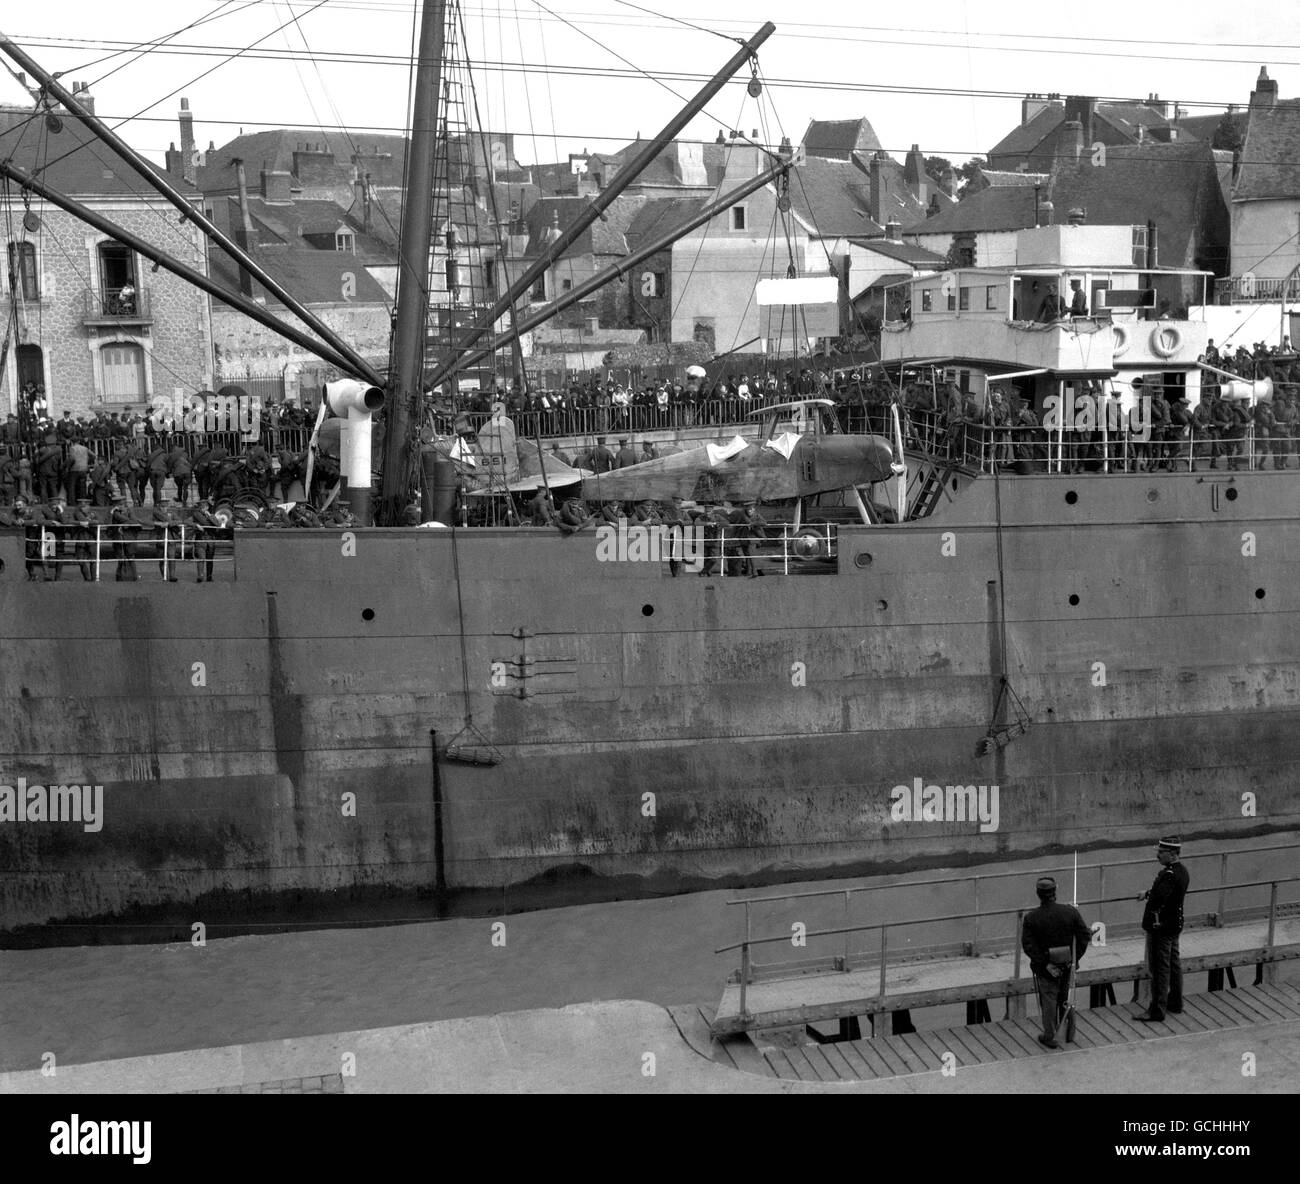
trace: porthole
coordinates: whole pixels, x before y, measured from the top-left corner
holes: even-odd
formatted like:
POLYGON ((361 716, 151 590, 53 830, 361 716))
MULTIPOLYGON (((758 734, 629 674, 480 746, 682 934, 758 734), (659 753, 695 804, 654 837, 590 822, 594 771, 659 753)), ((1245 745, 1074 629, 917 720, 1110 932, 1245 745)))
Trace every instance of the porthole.
POLYGON ((1073 607, 1078 605, 1080 602, 1080 597, 1076 594, 1071 594, 1068 599, 1068 603, 1073 607))
POLYGON ((1078 495, 1076 491, 1072 490, 1066 492, 1065 497, 1066 504, 1072 505, 1076 504, 1078 500, 1078 495))
POLYGON ((363 620, 367 622, 373 621, 375 614, 374 610, 371 608, 364 608, 361 614, 363 620))
POLYGON ((653 604, 644 604, 641 609, 642 616, 649 617, 654 615, 655 610, 653 604))
POLYGON ((1225 492, 1225 496, 1228 501, 1233 501, 1237 500, 1238 494, 1239 491, 1234 487, 1229 487, 1225 492))
POLYGON ((858 554, 855 558, 855 566, 862 568, 866 568, 872 565, 873 557, 870 553, 863 552, 858 554))

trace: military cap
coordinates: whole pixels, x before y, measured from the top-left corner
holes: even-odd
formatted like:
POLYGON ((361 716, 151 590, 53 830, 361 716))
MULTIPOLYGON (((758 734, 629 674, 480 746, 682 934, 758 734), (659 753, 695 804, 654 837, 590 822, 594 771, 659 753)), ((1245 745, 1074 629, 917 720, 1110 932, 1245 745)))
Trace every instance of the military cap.
POLYGON ((1157 845, 1157 851, 1162 852, 1167 851, 1176 855, 1180 853, 1182 844, 1181 836, 1168 836, 1160 839, 1157 845))
POLYGON ((1052 876, 1045 876, 1038 879, 1035 886, 1036 893, 1041 897, 1054 896, 1057 890, 1057 882, 1052 876))

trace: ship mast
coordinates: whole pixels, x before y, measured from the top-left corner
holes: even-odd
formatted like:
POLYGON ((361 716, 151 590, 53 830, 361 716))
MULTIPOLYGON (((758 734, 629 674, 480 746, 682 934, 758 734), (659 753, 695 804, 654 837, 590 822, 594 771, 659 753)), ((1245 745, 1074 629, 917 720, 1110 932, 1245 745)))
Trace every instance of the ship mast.
POLYGON ((439 98, 446 31, 446 0, 423 0, 413 103, 411 141, 406 163, 392 362, 387 393, 387 415, 382 472, 381 521, 392 523, 402 508, 409 480, 411 410, 422 395, 423 358, 427 331, 429 298, 428 275, 432 228, 432 197, 439 98))

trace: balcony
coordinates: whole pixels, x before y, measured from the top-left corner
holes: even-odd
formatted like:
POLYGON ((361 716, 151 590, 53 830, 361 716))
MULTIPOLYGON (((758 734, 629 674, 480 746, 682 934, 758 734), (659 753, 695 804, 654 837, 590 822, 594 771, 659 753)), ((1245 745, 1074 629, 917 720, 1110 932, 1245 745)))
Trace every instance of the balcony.
POLYGON ((1249 274, 1215 280, 1215 302, 1220 305, 1290 301, 1300 301, 1300 276, 1292 276, 1288 279, 1262 279, 1249 274))
POLYGON ((87 290, 83 292, 83 324, 88 326, 119 325, 143 325, 152 324, 151 293, 148 288, 108 288, 100 292, 87 290))

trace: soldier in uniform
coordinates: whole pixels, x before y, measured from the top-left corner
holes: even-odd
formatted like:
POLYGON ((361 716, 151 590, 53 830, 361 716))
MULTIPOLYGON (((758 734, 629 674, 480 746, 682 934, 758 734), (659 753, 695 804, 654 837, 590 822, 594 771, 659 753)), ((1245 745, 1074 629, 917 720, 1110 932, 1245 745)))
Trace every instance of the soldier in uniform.
POLYGON ((1275 398, 1273 407, 1274 423, 1271 430, 1273 461, 1274 469, 1284 469, 1288 467, 1289 455, 1292 447, 1291 440, 1296 428, 1296 419, 1295 410, 1284 387, 1275 398))
POLYGON ((564 534, 572 534, 578 532, 590 521, 590 517, 587 513, 580 499, 575 495, 570 495, 563 503, 560 511, 557 525, 564 534))
POLYGON ((1136 1018, 1142 1022, 1163 1022, 1167 1013, 1180 1014, 1183 1009, 1182 973, 1179 946, 1179 936, 1183 927, 1183 904, 1189 882, 1189 874, 1180 861, 1181 837, 1172 836, 1160 839, 1156 850, 1160 868, 1152 886, 1141 899, 1147 901, 1141 925, 1146 934, 1146 959, 1151 978, 1151 998, 1148 1011, 1136 1018))
POLYGON ((111 485, 113 473, 112 466, 107 459, 102 458, 97 460, 90 473, 88 495, 95 506, 106 506, 110 504, 111 485))
POLYGON ((139 527, 126 504, 126 498, 121 493, 113 495, 111 503, 110 520, 112 526, 113 554, 116 561, 115 580, 119 582, 139 580, 134 557, 134 536, 138 531, 139 527))
POLYGON ((191 514, 191 520, 195 536, 193 551, 196 562, 197 582, 213 582, 213 577, 216 535, 222 528, 222 523, 212 512, 216 500, 210 496, 196 503, 191 514))
POLYGON ((176 503, 182 507, 187 503, 193 468, 192 463, 184 448, 178 445, 171 450, 168 459, 168 469, 176 486, 176 503))
POLYGON ((1253 414, 1254 433, 1253 450, 1255 468, 1262 469, 1267 468, 1266 462, 1271 453, 1271 439, 1276 423, 1271 402, 1265 401, 1256 404, 1253 414))
POLYGON ((167 582, 178 582, 177 566, 181 556, 181 551, 178 516, 168 500, 155 498, 152 516, 154 527, 154 537, 158 540, 159 552, 159 572, 167 582))
POLYGON ((28 581, 36 581, 40 572, 40 579, 44 580, 44 568, 41 560, 42 538, 41 523, 44 516, 36 514, 25 498, 20 495, 14 500, 13 513, 15 524, 24 528, 24 551, 26 572, 28 581))
MULTIPOLYGON (((169 471, 169 452, 163 447, 155 447, 148 457, 147 464, 147 481, 152 490, 152 499, 155 506, 159 505, 163 499, 163 487, 169 471)), ((143 504, 143 486, 142 484, 140 504, 143 504)))
POLYGON ((95 540, 97 521, 90 509, 90 499, 83 497, 78 500, 72 515, 75 542, 74 547, 75 557, 84 581, 93 582, 95 578, 94 563, 96 549, 95 540))
POLYGON ((1059 1048, 1054 1035, 1068 1003, 1071 965, 1077 965, 1090 944, 1091 932, 1078 910, 1072 906, 1058 903, 1056 899, 1057 886, 1054 877, 1043 877, 1037 880, 1035 888, 1040 904, 1024 916, 1022 930, 1022 948, 1028 957, 1038 993, 1043 1031, 1038 1037, 1039 1042, 1050 1048, 1059 1048))
POLYGON ((41 552, 46 579, 56 581, 60 579, 64 552, 63 541, 68 525, 65 518, 66 500, 62 497, 57 497, 43 511, 43 533, 41 543, 41 552))
POLYGON ((0 454, 0 506, 7 506, 12 504, 18 492, 18 485, 19 463, 17 458, 6 454, 0 454))

